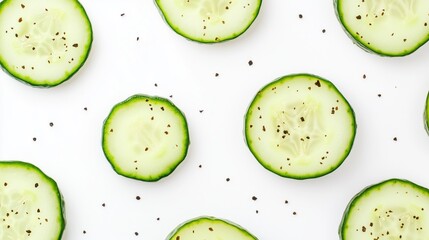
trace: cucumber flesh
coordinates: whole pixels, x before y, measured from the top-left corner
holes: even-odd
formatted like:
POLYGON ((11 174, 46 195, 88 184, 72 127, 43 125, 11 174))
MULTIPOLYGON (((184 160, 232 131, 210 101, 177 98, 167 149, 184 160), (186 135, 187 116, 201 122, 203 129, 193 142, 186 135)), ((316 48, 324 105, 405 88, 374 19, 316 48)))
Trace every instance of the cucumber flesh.
POLYGON ((0 3, 0 64, 4 70, 17 79, 34 86, 47 87, 55 86, 67 80, 81 68, 88 56, 92 42, 92 31, 91 24, 83 7, 77 0, 45 0, 41 1, 19 0, 6 0, 0 3))
POLYGON ((256 240, 258 239, 240 226, 236 224, 226 220, 219 219, 214 217, 205 216, 190 220, 182 224, 169 234, 166 240, 202 240, 200 239, 209 240, 256 240))
POLYGON ((0 239, 9 240, 25 239, 32 240, 60 240, 65 226, 64 206, 60 192, 57 185, 54 180, 44 174, 40 169, 33 165, 28 163, 13 161, 15 162, 0 162, 0 213, 2 221, 0 227, 0 239))
POLYGON ((131 178, 146 181, 156 181, 171 174, 174 170, 186 157, 189 144, 189 136, 187 124, 185 117, 181 111, 172 103, 168 100, 163 98, 143 95, 135 95, 116 105, 115 105, 105 121, 103 128, 103 149, 106 157, 116 172, 121 175, 131 178))
POLYGON ((297 74, 283 77, 269 84, 259 91, 253 100, 247 112, 245 122, 245 135, 248 147, 259 162, 267 169, 281 176, 298 179, 303 179, 319 177, 334 171, 346 158, 351 150, 354 140, 356 129, 356 125, 354 113, 348 102, 332 83, 317 76, 306 74, 297 74))
POLYGON ((166 21, 173 30, 179 34, 191 40, 203 43, 212 43, 226 41, 237 37, 246 31, 251 25, 258 15, 262 0, 155 0, 156 3, 166 21))
POLYGON ((348 34, 358 45, 371 52, 386 56, 403 56, 412 53, 429 40, 429 1, 423 0, 335 0, 335 5, 338 18, 348 34))
POLYGON ((396 179, 392 179, 376 184, 365 189, 358 194, 352 199, 347 208, 343 217, 340 227, 340 235, 342 240, 372 240, 377 239, 381 240, 385 239, 394 240, 418 240, 429 239, 429 190, 406 180, 396 179))

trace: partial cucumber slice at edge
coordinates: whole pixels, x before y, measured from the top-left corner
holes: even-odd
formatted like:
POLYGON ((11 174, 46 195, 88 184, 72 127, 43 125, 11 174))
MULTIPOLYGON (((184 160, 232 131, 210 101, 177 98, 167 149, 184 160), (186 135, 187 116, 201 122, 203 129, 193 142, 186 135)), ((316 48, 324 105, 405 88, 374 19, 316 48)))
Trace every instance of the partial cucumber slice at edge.
POLYGON ((84 8, 78 0, 61 0, 43 3, 38 1, 34 2, 27 1, 5 0, 0 3, 0 30, 3 36, 0 40, 0 65, 1 69, 16 80, 32 86, 45 88, 54 87, 68 80, 79 71, 87 60, 92 46, 93 38, 92 25, 84 8))
POLYGON ((418 0, 414 1, 407 0, 403 1, 377 1, 377 4, 370 1, 334 0, 334 7, 339 22, 346 33, 353 41, 357 45, 367 52, 374 53, 381 56, 396 57, 400 57, 408 55, 416 51, 429 40, 429 17, 427 13, 429 10, 429 4, 425 1, 418 0))
POLYGON ((405 179, 393 178, 366 187, 354 196, 348 204, 345 210, 339 226, 339 235, 341 240, 372 240, 378 237, 389 235, 394 239, 426 239, 429 235, 426 228, 420 229, 419 223, 427 226, 429 216, 427 212, 429 208, 429 189, 405 179), (417 237, 412 234, 416 233, 417 237))
POLYGON ((154 0, 163 18, 170 28, 178 34, 189 40, 201 43, 217 43, 231 40, 240 36, 248 30, 258 16, 262 4, 262 0, 247 0, 229 1, 207 0, 184 0, 176 1, 154 0))
POLYGON ((20 239, 25 236, 32 236, 32 239, 61 239, 66 226, 65 209, 65 205, 63 197, 55 180, 48 176, 39 168, 31 163, 19 161, 2 161, 0 164, 0 179, 2 202, 2 216, 9 216, 3 220, 4 228, 0 233, 0 239, 7 238, 20 239), (23 224, 17 227, 16 224, 23 224))
POLYGON ((231 239, 238 240, 257 240, 257 238, 241 226, 228 220, 218 218, 211 216, 201 216, 186 221, 182 223, 178 226, 167 236, 166 240, 197 240, 201 239, 214 240, 227 240, 231 239))

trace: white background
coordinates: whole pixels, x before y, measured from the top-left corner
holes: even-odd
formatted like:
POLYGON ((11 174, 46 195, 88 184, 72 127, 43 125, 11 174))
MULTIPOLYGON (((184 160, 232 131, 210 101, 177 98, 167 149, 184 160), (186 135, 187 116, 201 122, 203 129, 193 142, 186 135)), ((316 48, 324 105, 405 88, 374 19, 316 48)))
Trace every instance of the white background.
POLYGON ((0 159, 26 161, 35 164, 58 182, 66 201, 67 225, 63 239, 71 240, 86 239, 164 239, 180 222, 202 215, 211 215, 238 223, 262 240, 288 239, 301 240, 316 239, 327 240, 338 239, 338 228, 344 209, 351 198, 364 187, 392 177, 408 179, 429 188, 429 137, 424 130, 423 121, 424 102, 429 88, 429 45, 425 45, 412 55, 400 58, 386 58, 367 53, 352 43, 342 29, 336 17, 332 1, 308 0, 265 0, 258 17, 249 30, 237 39, 222 44, 206 45, 189 41, 174 33, 163 20, 153 1, 147 0, 96 1, 81 0, 93 24, 94 34, 93 48, 85 65, 72 79, 53 89, 40 89, 25 85, 0 72, 0 159), (349 101, 356 113, 358 128, 354 146, 348 158, 335 172, 321 178, 301 181, 282 178, 266 170, 255 160, 246 146, 243 135, 243 121, 246 110, 256 92, 266 84, 281 76, 301 72, 315 74, 332 81, 349 101), (112 170, 101 149, 101 131, 103 122, 113 105, 137 93, 169 97, 186 115, 189 125, 191 144, 187 158, 172 175, 158 182, 148 183, 128 179, 118 175, 112 170))

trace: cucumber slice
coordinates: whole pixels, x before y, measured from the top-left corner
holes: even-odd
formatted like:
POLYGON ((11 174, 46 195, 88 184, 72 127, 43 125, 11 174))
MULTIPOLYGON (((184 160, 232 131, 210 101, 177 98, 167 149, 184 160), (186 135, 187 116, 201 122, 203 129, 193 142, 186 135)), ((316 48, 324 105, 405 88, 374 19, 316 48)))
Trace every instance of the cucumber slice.
POLYGON ((17 79, 34 86, 45 87, 52 87, 58 85, 67 80, 81 68, 88 56, 92 42, 92 30, 90 21, 82 5, 76 0, 45 0, 41 1, 19 0, 5 0, 0 3, 0 64, 4 70, 17 79))
POLYGON ((256 240, 258 239, 240 226, 236 224, 229 221, 220 219, 213 217, 208 216, 198 217, 199 218, 192 219, 180 225, 173 231, 168 235, 167 240, 232 240, 256 240))
POLYGON ((168 25, 177 33, 191 40, 203 43, 215 43, 233 39, 241 35, 249 28, 256 18, 259 12, 263 0, 172 0, 155 0, 156 3, 168 25))
POLYGON ((356 129, 355 115, 349 103, 332 83, 317 76, 306 74, 297 74, 282 77, 269 84, 259 91, 253 100, 247 112, 245 120, 245 135, 248 147, 257 160, 267 169, 281 176, 296 179, 316 178, 327 174, 338 168, 348 155, 353 145, 356 129))
POLYGON ((158 97, 154 97, 143 95, 135 95, 114 106, 104 123, 103 130, 102 146, 105 155, 115 171, 119 174, 134 179, 146 181, 156 181, 171 174, 178 165, 185 159, 188 149, 190 143, 187 122, 184 115, 173 103, 166 99, 158 97))
POLYGON ((424 115, 425 128, 428 134, 429 134, 429 91, 426 99, 426 101, 424 115))
POLYGON ((429 190, 406 180, 396 179, 391 179, 386 181, 376 184, 365 189, 355 196, 348 205, 342 220, 339 233, 342 240, 372 240, 377 239, 381 240, 385 239, 400 240, 429 239, 429 190))
POLYGON ((32 240, 57 240, 61 239, 65 226, 64 205, 62 197, 55 181, 43 173, 40 169, 33 165, 28 163, 16 161, 10 162, 0 162, 0 214, 2 219, 0 227, 0 239, 9 240, 25 239, 32 240))
POLYGON ((404 56, 410 54, 415 51, 429 40, 429 1, 424 0, 334 0, 337 15, 341 23, 348 34, 354 41, 359 46, 370 52, 385 56, 404 56))

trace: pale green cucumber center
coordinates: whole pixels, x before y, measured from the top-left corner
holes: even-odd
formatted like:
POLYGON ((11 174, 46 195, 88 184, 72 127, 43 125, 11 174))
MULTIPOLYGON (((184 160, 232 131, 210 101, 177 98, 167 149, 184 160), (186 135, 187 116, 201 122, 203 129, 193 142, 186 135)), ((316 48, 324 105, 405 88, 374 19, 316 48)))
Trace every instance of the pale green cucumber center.
POLYGON ((273 118, 274 125, 276 126, 276 133, 278 141, 277 146, 292 158, 303 158, 313 151, 315 147, 317 148, 320 143, 323 136, 321 119, 317 117, 320 113, 317 103, 312 101, 305 101, 307 102, 289 104, 283 111, 279 111, 273 118))
POLYGON ((384 237, 388 239, 418 239, 418 232, 423 230, 424 225, 421 220, 422 216, 421 213, 425 210, 414 206, 410 206, 411 210, 404 207, 398 207, 393 206, 388 208, 386 207, 374 208, 372 216, 372 220, 368 224, 363 226, 359 230, 363 232, 368 232, 369 235, 373 235, 375 238, 380 237, 380 238, 384 237))
MULTIPOLYGON (((45 58, 48 63, 54 63, 64 58, 69 49, 73 46, 67 41, 67 36, 66 32, 61 32, 62 16, 64 13, 59 10, 54 9, 35 16, 31 19, 22 22, 19 26, 16 32, 18 40, 15 42, 15 46, 16 51, 29 56, 37 55, 37 56, 45 58)), ((70 61, 74 61, 74 59, 70 59, 70 61)))

